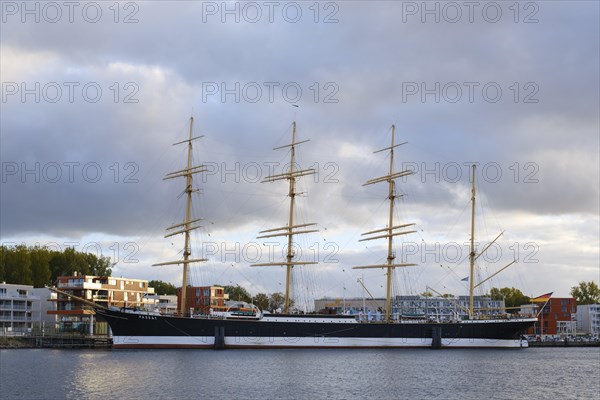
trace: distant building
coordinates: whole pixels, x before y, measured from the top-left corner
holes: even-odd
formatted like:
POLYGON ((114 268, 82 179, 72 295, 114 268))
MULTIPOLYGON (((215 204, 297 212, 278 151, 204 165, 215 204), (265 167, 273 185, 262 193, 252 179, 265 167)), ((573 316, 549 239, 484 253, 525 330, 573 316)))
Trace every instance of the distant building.
POLYGON ((577 331, 579 332, 597 336, 600 335, 600 304, 593 304, 589 305, 578 305, 577 308, 576 319, 577 317, 577 331))
MULTIPOLYGON (((149 294, 154 294, 154 288, 148 287, 148 281, 138 279, 82 275, 76 274, 72 276, 62 276, 57 278, 57 288, 67 293, 106 307, 110 306, 125 307, 141 307, 146 305, 150 302, 145 296, 149 294)), ((47 313, 58 315, 58 322, 62 331, 76 331, 94 333, 106 333, 106 325, 101 325, 102 330, 94 329, 94 310, 82 302, 64 295, 60 294, 53 300, 57 304, 56 309, 47 313)))
MULTIPOLYGON (((451 319, 455 317, 464 318, 468 317, 469 303, 469 296, 447 297, 402 296, 397 296, 393 301, 393 312, 404 316, 417 315, 435 316, 442 320, 451 319)), ((473 306, 475 316, 487 316, 492 317, 506 314, 505 305, 504 300, 493 300, 489 297, 485 296, 474 296, 473 306)))
POLYGON ((374 313, 378 311, 382 311, 385 306, 386 299, 378 298, 375 299, 371 298, 367 299, 359 298, 323 298, 315 300, 315 310, 319 313, 329 314, 358 313, 359 311, 370 312, 374 313))
POLYGON ((539 307, 543 307, 543 311, 539 313, 538 320, 533 327, 528 330, 528 335, 537 335, 541 336, 550 335, 557 335, 561 336, 572 335, 576 334, 576 320, 577 306, 575 298, 550 298, 546 304, 540 303, 521 306, 522 310, 539 310, 539 307))
MULTIPOLYGON (((186 315, 191 310, 196 314, 210 314, 211 309, 216 312, 219 311, 226 311, 227 307, 224 303, 229 299, 228 294, 224 294, 224 288, 219 286, 188 286, 186 289, 186 315)), ((177 288, 177 310, 180 311, 181 299, 181 288, 177 288)))
MULTIPOLYGON (((460 296, 456 298, 430 297, 416 296, 397 296, 392 299, 392 315, 407 317, 434 317, 441 320, 468 317, 469 296, 460 296)), ((315 310, 320 313, 349 314, 369 313, 373 314, 384 313, 386 300, 382 298, 376 299, 350 298, 325 298, 315 300, 315 310)), ((475 314, 491 316, 504 313, 505 304, 503 300, 493 300, 489 297, 475 296, 474 301, 475 314)))
POLYGON ((162 315, 177 314, 177 295, 165 295, 149 294, 145 296, 151 309, 158 310, 162 315))

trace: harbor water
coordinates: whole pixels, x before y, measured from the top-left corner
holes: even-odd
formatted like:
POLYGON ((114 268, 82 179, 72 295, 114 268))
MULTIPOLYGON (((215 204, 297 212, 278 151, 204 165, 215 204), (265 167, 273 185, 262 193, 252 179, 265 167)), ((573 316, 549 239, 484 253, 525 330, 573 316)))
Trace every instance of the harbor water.
POLYGON ((587 399, 600 399, 600 348, 531 348, 510 350, 425 350, 226 350, 222 351, 182 350, 80 350, 16 349, 0 350, 0 399, 145 399, 149 398, 172 399, 365 399, 587 399))

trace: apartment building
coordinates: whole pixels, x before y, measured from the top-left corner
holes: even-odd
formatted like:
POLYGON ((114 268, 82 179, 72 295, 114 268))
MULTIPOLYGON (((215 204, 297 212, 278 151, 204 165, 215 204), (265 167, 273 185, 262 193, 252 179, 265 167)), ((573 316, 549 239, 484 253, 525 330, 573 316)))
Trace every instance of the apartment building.
MULTIPOLYGON (((450 320, 456 318, 463 318, 468 316, 469 296, 449 297, 428 297, 415 295, 413 296, 397 296, 392 299, 392 315, 407 317, 430 317, 441 320, 450 320)), ((386 300, 382 298, 378 299, 354 298, 336 298, 334 299, 315 299, 315 310, 322 313, 355 314, 363 313, 384 314, 386 300)), ((496 300, 483 296, 474 296, 474 311, 479 315, 490 315, 505 314, 505 304, 503 300, 496 300)))
MULTIPOLYGON (((186 313, 191 312, 197 314, 202 314, 209 315, 211 310, 213 311, 226 311, 227 307, 225 303, 229 298, 228 294, 224 294, 224 288, 219 286, 188 286, 186 289, 186 313)), ((180 310, 181 300, 181 288, 178 288, 177 293, 177 310, 180 310)))
POLYGON ((17 335, 22 335, 31 332, 36 321, 35 316, 40 314, 41 299, 33 293, 33 286, 28 285, 8 284, 4 282, 0 284, 0 335, 4 336, 17 335))
MULTIPOLYGON (((110 306, 125 307, 143 307, 151 301, 147 296, 154 294, 154 288, 148 287, 148 281, 121 277, 80 275, 76 274, 72 276, 62 276, 57 279, 57 288, 66 293, 106 307, 110 306)), ((56 299, 52 299, 56 304, 56 309, 48 312, 50 314, 55 314, 60 318, 58 322, 62 331, 77 331, 89 333, 105 333, 106 325, 95 327, 94 320, 95 313, 92 307, 64 294, 59 294, 56 299)))
POLYGON ((592 335, 596 336, 600 336, 600 304, 592 304, 588 305, 577 305, 577 330, 578 332, 592 335))
POLYGON ((538 306, 543 307, 538 317, 538 321, 528 332, 529 335, 537 335, 541 336, 550 335, 557 335, 561 336, 572 335, 576 334, 576 317, 578 307, 575 298, 551 298, 545 303, 539 303, 531 305, 522 306, 521 309, 531 308, 539 310, 538 306))

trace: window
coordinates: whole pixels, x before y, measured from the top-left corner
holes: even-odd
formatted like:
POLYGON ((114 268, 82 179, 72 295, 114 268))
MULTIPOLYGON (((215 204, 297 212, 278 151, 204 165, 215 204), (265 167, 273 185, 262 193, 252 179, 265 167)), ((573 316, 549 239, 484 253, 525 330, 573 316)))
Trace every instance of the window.
POLYGON ((209 297, 210 295, 210 289, 204 289, 204 295, 205 297, 209 297))

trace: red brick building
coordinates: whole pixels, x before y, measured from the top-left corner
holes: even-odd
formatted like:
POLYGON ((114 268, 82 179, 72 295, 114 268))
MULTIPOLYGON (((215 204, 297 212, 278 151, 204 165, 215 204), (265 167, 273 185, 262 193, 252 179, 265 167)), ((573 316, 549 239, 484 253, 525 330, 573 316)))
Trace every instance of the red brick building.
POLYGON ((529 329, 528 334, 533 335, 559 335, 574 334, 576 330, 576 321, 575 317, 577 310, 577 306, 575 298, 550 298, 546 304, 542 303, 538 303, 540 307, 544 306, 543 310, 538 317, 538 321, 533 327, 529 329))
MULTIPOLYGON (((217 286, 203 286, 199 287, 193 286, 188 286, 186 290, 186 295, 187 299, 186 304, 186 313, 188 313, 192 308, 194 313, 204 314, 209 315, 211 309, 214 311, 225 311, 226 309, 225 303, 228 299, 228 294, 224 294, 224 288, 217 286)), ((181 288, 178 288, 177 293, 177 310, 180 310, 181 302, 181 288)))

